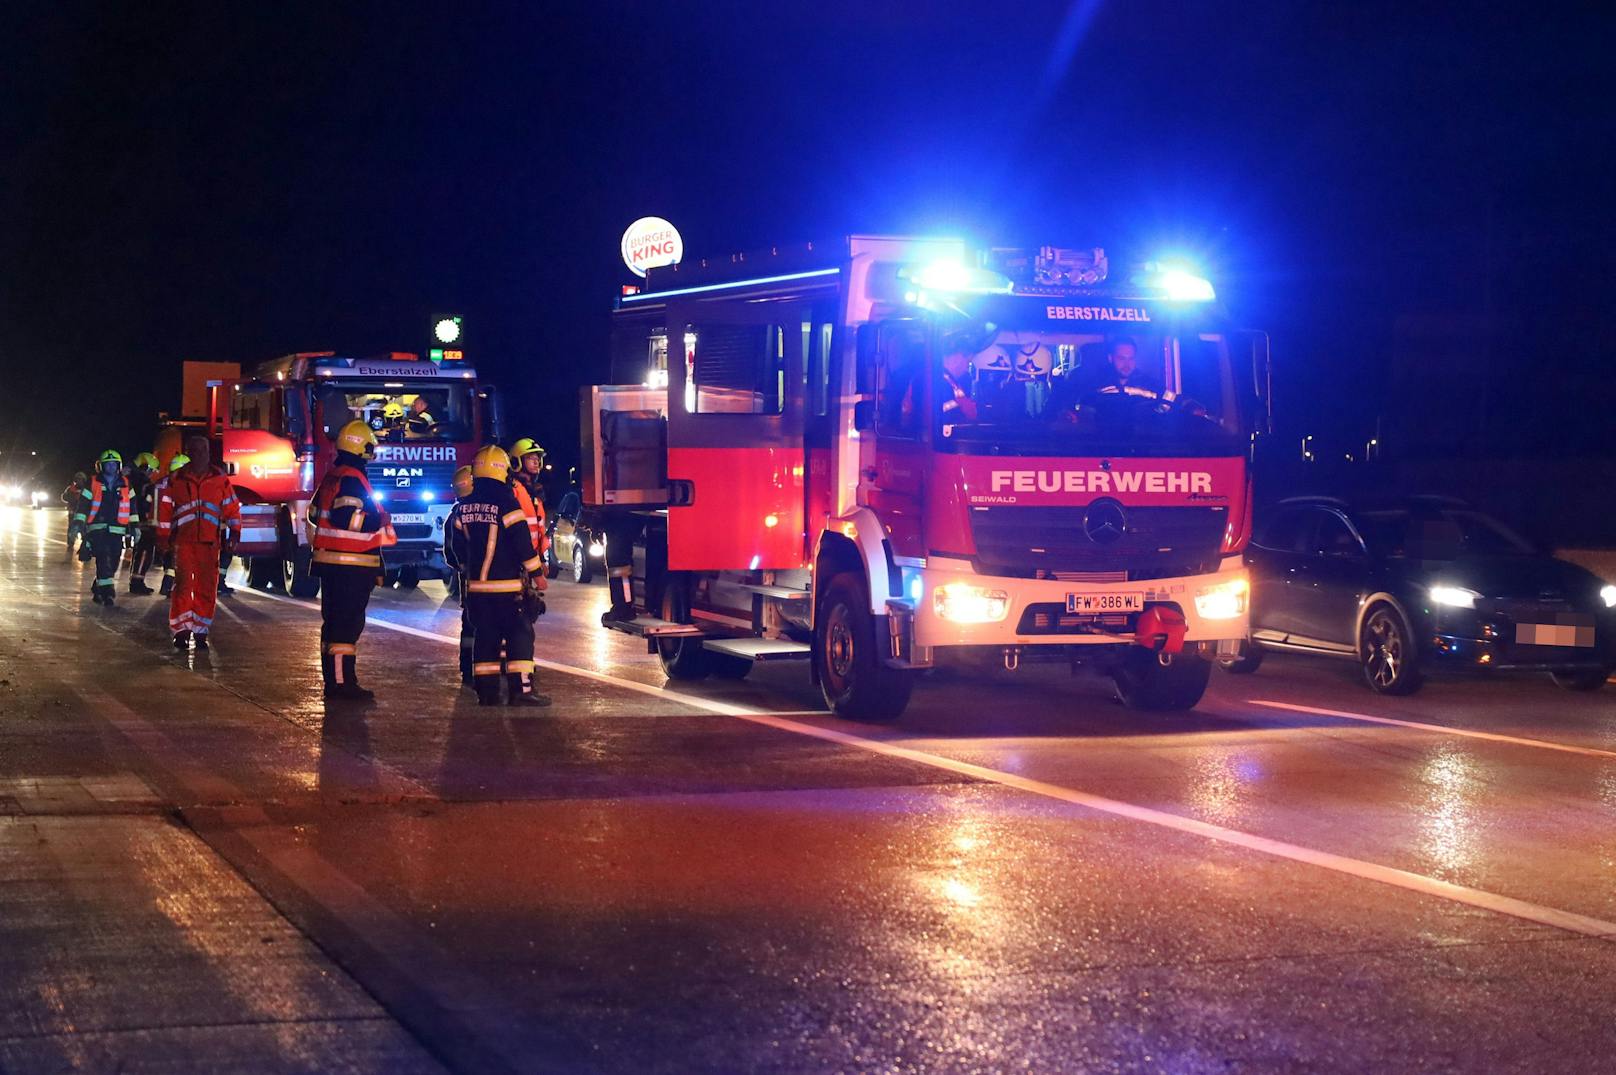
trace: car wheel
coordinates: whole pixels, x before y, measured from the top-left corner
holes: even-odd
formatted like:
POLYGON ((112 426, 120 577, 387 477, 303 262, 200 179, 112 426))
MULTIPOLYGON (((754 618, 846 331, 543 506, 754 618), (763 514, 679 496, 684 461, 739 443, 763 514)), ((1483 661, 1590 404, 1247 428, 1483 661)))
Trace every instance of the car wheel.
POLYGON ((1220 668, 1227 673, 1241 675, 1255 673, 1260 667, 1264 658, 1264 652, 1255 641, 1245 641, 1237 654, 1218 658, 1217 663, 1220 668))
POLYGON ((1581 692, 1593 692, 1602 689, 1610 677, 1610 669, 1595 669, 1570 672, 1555 672, 1550 674, 1556 685, 1568 691, 1581 692))
POLYGON ((555 541, 553 537, 544 554, 545 564, 545 574, 547 579, 554 579, 558 577, 561 570, 561 566, 557 556, 555 541))
POLYGON ((816 621, 814 654, 824 700, 838 715, 857 720, 880 721, 895 719, 904 711, 912 694, 914 672, 887 666, 880 641, 884 641, 885 629, 877 633, 875 618, 869 610, 862 580, 854 573, 842 573, 832 578, 816 621))
POLYGON ((574 540, 572 554, 572 577, 574 582, 580 584, 588 584, 592 579, 592 572, 582 540, 574 540))
POLYGON ((1179 711, 1191 709, 1202 699, 1210 677, 1211 664, 1202 658, 1181 653, 1172 657, 1167 664, 1162 663, 1162 655, 1140 647, 1132 647, 1112 674, 1119 698, 1127 708, 1146 711, 1179 711))
POLYGON ((1367 685, 1375 692, 1388 695, 1407 695, 1419 690, 1422 680, 1417 664, 1417 653, 1412 633, 1402 615, 1393 606, 1382 604, 1372 609, 1362 628, 1359 647, 1360 663, 1367 685))

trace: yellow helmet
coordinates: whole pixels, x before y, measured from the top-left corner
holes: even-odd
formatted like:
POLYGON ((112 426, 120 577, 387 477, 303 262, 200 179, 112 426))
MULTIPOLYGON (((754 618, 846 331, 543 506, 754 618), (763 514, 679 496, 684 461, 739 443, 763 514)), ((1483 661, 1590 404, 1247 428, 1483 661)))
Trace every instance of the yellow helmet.
POLYGON ((353 420, 342 426, 336 441, 338 450, 370 460, 375 458, 377 443, 376 435, 365 422, 360 420, 353 420))
POLYGON ((384 418, 390 421, 401 419, 404 417, 404 407, 396 401, 388 403, 384 406, 383 411, 384 418))
POLYGON ((492 478, 502 482, 508 481, 511 462, 507 453, 496 445, 491 445, 480 449, 474 458, 472 469, 473 475, 478 478, 492 478))
POLYGON ((170 459, 169 469, 169 473, 176 473, 189 464, 190 458, 183 453, 177 453, 170 459))
POLYGON ((150 470, 158 470, 159 462, 156 456, 150 452, 141 452, 134 457, 133 465, 137 467, 144 467, 150 470))
POLYGON ((460 497, 469 496, 473 488, 474 474, 473 468, 468 465, 459 467, 453 474, 452 483, 455 494, 460 497))
POLYGON ((536 453, 541 455, 545 454, 544 449, 531 438, 524 437, 516 441, 512 446, 509 453, 511 459, 519 462, 527 456, 536 453))

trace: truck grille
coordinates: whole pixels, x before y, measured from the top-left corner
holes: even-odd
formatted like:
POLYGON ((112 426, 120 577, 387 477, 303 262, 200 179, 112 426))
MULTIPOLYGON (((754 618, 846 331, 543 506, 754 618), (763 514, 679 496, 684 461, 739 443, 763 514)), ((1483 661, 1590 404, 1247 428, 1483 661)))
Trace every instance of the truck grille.
POLYGON ((970 520, 977 551, 975 565, 980 573, 1014 577, 1053 578, 1071 581, 1116 581, 1158 578, 1215 570, 1227 522, 1226 507, 1125 507, 1125 524, 1120 535, 1105 545, 1092 540, 1084 530, 1085 507, 988 506, 971 508, 970 520))
POLYGON ((440 499, 452 493, 452 478, 457 466, 454 462, 389 462, 371 464, 368 473, 373 488, 393 496, 406 496, 417 499, 422 491, 431 491, 440 499))

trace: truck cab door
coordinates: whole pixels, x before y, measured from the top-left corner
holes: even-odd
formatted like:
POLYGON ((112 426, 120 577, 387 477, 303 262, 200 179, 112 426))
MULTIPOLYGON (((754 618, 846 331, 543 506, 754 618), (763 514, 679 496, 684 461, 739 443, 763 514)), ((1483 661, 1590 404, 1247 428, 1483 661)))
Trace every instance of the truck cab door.
POLYGON ((669 569, 674 570, 777 570, 799 568, 806 563, 804 504, 805 459, 804 438, 805 387, 802 322, 813 319, 806 303, 754 304, 727 299, 669 305, 667 316, 670 361, 667 448, 669 569))
POLYGON ((928 328, 922 321, 900 320, 866 324, 860 328, 857 351, 859 394, 873 398, 873 403, 862 404, 855 423, 862 437, 874 433, 874 451, 861 460, 858 489, 858 503, 871 509, 880 521, 896 555, 920 557, 926 555, 922 524, 924 477, 928 456, 925 436, 928 413, 928 328))

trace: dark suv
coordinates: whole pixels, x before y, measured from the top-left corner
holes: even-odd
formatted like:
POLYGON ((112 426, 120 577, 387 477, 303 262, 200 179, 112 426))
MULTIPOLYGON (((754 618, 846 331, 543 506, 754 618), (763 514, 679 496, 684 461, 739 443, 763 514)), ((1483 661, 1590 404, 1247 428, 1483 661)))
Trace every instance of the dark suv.
POLYGON ((1561 687, 1584 692, 1600 689, 1616 664, 1616 588, 1578 566, 1542 554, 1502 524, 1456 500, 1418 497, 1371 506, 1312 496, 1283 501, 1261 529, 1245 557, 1252 574, 1251 644, 1243 654, 1221 662, 1230 673, 1255 672, 1266 648, 1336 656, 1359 662, 1368 686, 1383 694, 1407 694, 1419 689, 1423 671, 1437 668, 1547 671, 1561 687))

